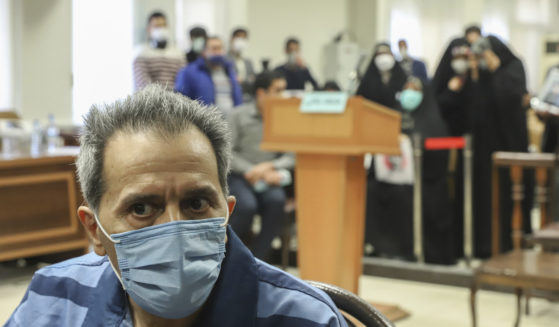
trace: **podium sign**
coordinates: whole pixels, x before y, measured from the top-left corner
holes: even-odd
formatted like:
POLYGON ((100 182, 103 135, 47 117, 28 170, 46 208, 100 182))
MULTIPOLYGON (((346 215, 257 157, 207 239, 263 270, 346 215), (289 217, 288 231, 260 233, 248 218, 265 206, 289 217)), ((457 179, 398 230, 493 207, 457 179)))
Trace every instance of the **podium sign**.
POLYGON ((347 100, 347 105, 343 113, 305 113, 300 110, 301 100, 296 98, 288 99, 270 99, 264 105, 264 129, 261 149, 271 151, 296 152, 295 186, 297 211, 298 254, 298 262, 301 278, 334 284, 357 293, 358 289, 358 279, 362 271, 366 184, 366 173, 363 165, 364 153, 399 154, 400 114, 390 109, 366 100, 361 97, 352 97, 347 100))

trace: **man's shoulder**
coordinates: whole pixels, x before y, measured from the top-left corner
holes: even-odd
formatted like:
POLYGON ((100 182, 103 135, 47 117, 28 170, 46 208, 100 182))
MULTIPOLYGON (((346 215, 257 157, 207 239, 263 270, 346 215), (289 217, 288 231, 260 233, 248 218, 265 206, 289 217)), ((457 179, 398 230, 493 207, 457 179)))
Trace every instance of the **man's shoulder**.
POLYGON ((275 71, 279 71, 283 72, 287 70, 287 65, 285 64, 283 64, 278 66, 273 70, 275 71))
POLYGON ((261 261, 257 260, 258 282, 259 291, 258 302, 257 319, 265 323, 265 325, 274 325, 274 321, 280 322, 293 321, 293 325, 305 324, 305 326, 346 326, 345 322, 341 315, 330 298, 323 292, 313 287, 299 279, 261 261))
MULTIPOLYGON (((8 322, 6 326, 49 326, 53 325, 62 326, 67 326, 70 320, 79 325, 87 320, 92 321, 99 318, 92 317, 96 311, 101 312, 106 307, 102 305, 106 299, 103 295, 111 299, 115 298, 111 290, 118 282, 115 276, 107 275, 109 262, 107 258, 92 253, 42 268, 35 272, 26 294, 8 322), (105 283, 108 276, 114 283, 105 283), (103 286, 99 287, 102 282, 103 286)), ((105 315, 104 319, 121 319, 122 313, 113 314, 113 316, 105 315)))
POLYGON ((184 73, 185 74, 194 76, 199 74, 202 72, 208 73, 204 69, 203 70, 205 62, 199 58, 198 59, 190 63, 181 69, 180 72, 184 73))
POLYGON ((106 256, 99 256, 92 252, 91 253, 48 266, 42 268, 36 271, 31 282, 31 289, 39 289, 43 292, 52 292, 56 293, 61 291, 59 287, 69 287, 73 289, 78 289, 73 286, 78 285, 87 288, 95 288, 104 272, 107 268, 109 264, 106 256))
POLYGON ((251 115, 257 112, 257 110, 254 103, 253 102, 249 102, 238 106, 233 110, 231 111, 230 115, 233 117, 243 117, 249 115, 251 115))

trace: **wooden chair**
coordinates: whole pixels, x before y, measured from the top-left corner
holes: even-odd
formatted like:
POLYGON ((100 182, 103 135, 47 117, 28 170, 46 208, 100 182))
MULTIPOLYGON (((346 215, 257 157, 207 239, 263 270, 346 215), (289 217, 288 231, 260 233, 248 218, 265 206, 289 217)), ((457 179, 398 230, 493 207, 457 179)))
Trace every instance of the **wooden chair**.
POLYGON ((474 280, 471 287, 471 310, 473 327, 477 326, 476 305, 476 292, 481 285, 496 285, 514 288, 517 296, 517 308, 515 326, 519 326, 521 314, 521 300, 524 293, 529 296, 532 289, 538 289, 550 291, 559 291, 559 254, 527 249, 522 249, 523 236, 522 211, 521 205, 523 197, 523 169, 527 168, 534 169, 536 173, 536 199, 541 211, 540 226, 546 226, 548 219, 548 174, 555 169, 557 161, 555 154, 540 154, 518 153, 496 152, 493 157, 493 178, 492 257, 483 263, 474 273, 474 280), (499 180, 498 171, 499 167, 510 167, 510 175, 512 183, 513 212, 512 225, 513 251, 504 254, 500 254, 500 243, 499 192, 499 180))

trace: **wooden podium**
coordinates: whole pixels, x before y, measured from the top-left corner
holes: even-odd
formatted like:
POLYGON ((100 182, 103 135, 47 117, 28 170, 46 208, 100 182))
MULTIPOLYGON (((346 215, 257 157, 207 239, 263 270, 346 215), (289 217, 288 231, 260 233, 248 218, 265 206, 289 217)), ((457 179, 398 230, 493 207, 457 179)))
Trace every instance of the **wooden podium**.
POLYGON ((301 278, 334 284, 356 293, 358 292, 358 280, 362 270, 365 218, 366 173, 363 165, 365 153, 399 154, 400 114, 383 106, 366 100, 359 96, 349 98, 344 114, 302 113, 299 108, 301 100, 296 98, 286 99, 271 99, 264 104, 264 130, 261 148, 270 151, 295 152, 297 161, 295 175, 297 214, 298 251, 298 262, 301 278))

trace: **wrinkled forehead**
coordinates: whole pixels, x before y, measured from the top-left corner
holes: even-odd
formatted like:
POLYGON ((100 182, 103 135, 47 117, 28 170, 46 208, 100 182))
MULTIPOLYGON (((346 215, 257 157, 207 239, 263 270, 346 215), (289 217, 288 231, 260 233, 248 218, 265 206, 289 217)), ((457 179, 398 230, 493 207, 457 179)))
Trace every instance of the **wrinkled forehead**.
POLYGON ((152 130, 139 131, 123 130, 116 133, 108 140, 104 153, 103 172, 103 177, 107 188, 122 186, 127 183, 135 182, 143 176, 155 176, 163 174, 179 174, 197 176, 219 187, 218 171, 216 157, 209 139, 197 128, 192 125, 186 130, 175 135, 167 134, 152 130))

